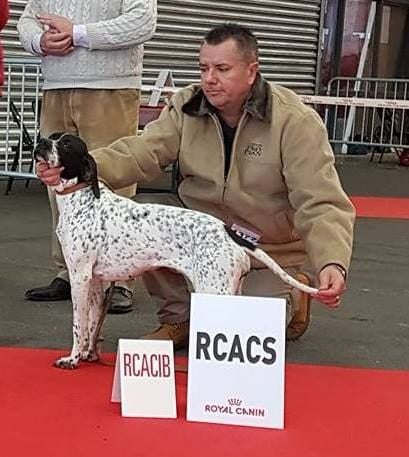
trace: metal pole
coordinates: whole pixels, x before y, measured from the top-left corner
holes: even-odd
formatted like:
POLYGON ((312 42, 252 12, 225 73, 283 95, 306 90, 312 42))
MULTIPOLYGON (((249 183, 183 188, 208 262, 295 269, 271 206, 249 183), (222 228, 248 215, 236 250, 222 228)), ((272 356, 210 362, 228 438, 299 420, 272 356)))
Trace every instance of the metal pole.
POLYGON ((317 61, 316 59, 317 65, 316 69, 315 88, 314 93, 317 94, 321 93, 320 87, 321 83, 321 76, 322 54, 325 40, 324 29, 324 22, 327 6, 327 0, 322 0, 321 4, 320 17, 319 36, 319 40, 317 52, 317 61))
MULTIPOLYGON (((377 1, 372 1, 368 19, 367 26, 364 38, 364 42, 361 54, 357 72, 356 78, 362 78, 370 41, 375 20, 376 11, 377 5, 377 1)), ((352 130, 356 112, 356 108, 352 106, 349 112, 343 139, 346 143, 348 141, 351 135, 352 130)), ((359 92, 361 84, 360 81, 356 81, 354 88, 355 94, 359 92)), ((342 146, 341 152, 346 155, 348 146, 344 143, 342 146)))

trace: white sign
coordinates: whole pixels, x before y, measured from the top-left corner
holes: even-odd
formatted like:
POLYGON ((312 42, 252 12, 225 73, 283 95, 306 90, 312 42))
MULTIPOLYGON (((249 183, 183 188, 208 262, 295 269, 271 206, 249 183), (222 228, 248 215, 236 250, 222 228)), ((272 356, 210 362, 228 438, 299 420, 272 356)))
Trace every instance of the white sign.
POLYGON ((135 340, 119 339, 111 401, 121 403, 122 416, 132 417, 177 418, 176 403, 173 346, 172 341, 150 340, 135 340))
POLYGON ((286 301, 282 299, 238 296, 222 296, 206 294, 192 294, 191 305, 187 413, 187 420, 194 421, 284 429, 284 384, 286 301))

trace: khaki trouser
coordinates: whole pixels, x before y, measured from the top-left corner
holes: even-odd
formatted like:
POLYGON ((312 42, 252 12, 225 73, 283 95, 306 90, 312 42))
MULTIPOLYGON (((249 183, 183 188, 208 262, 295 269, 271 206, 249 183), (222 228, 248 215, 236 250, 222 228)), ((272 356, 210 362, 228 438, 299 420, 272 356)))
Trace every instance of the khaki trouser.
MULTIPOLYGON (((189 306, 190 292, 189 286, 182 275, 167 269, 161 269, 146 273, 142 277, 145 287, 157 306, 159 322, 171 324, 183 322, 189 319, 190 310, 189 306)), ((244 280, 242 294, 246 296, 285 298, 287 303, 287 310, 286 314, 287 324, 295 314, 299 300, 300 293, 282 281, 267 268, 252 268, 244 280)), ((141 203, 158 203, 176 206, 183 206, 177 196, 170 194, 150 194, 137 194, 133 199, 141 203)), ((285 269, 289 275, 295 276, 300 270, 300 266, 292 266, 285 269)))
MULTIPOLYGON (((96 89, 59 89, 44 91, 42 103, 40 123, 41 136, 45 137, 57 132, 66 132, 80 136, 86 143, 89 150, 107 146, 119 138, 135 135, 137 131, 140 97, 140 91, 135 89, 118 89, 114 90, 96 89)), ((49 195, 52 217, 52 256, 58 270, 58 277, 68 281, 68 274, 62 251, 55 232, 58 219, 58 212, 54 192, 49 190, 49 195)), ((122 196, 129 197, 135 195, 136 185, 116 191, 122 196)), ((132 281, 121 284, 129 289, 133 287, 132 281)))

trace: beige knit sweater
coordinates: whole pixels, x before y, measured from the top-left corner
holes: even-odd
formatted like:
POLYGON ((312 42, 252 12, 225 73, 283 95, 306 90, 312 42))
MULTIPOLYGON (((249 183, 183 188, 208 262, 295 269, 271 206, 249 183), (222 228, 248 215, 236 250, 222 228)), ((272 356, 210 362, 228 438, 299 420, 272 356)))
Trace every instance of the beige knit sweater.
POLYGON ((89 48, 77 47, 68 55, 62 57, 42 55, 42 69, 44 80, 43 89, 74 88, 116 89, 131 88, 140 88, 141 84, 143 53, 143 43, 151 38, 155 30, 157 14, 156 0, 29 0, 17 26, 22 44, 27 51, 33 53, 32 45, 33 37, 43 31, 41 24, 36 20, 36 15, 42 13, 54 14, 66 17, 75 25, 85 25, 89 41, 89 48))

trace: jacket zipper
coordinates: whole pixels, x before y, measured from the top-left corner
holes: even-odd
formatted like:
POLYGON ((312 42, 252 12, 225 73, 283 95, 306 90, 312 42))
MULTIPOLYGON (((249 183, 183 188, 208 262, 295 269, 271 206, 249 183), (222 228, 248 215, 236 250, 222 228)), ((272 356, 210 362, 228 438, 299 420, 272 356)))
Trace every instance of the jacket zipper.
MULTIPOLYGON (((221 145, 222 156, 223 162, 223 166, 226 159, 224 143, 223 133, 221 125, 219 120, 217 116, 213 114, 210 114, 210 116, 213 120, 215 122, 216 128, 219 138, 221 145)), ((226 181, 226 176, 224 176, 224 172, 223 170, 223 174, 224 184, 226 181)), ((223 191, 223 196, 224 194, 224 189, 223 191)), ((225 188, 225 183, 224 186, 225 188)))
MULTIPOLYGON (((241 117, 237 126, 236 132, 234 138, 231 151, 229 168, 226 176, 223 171, 224 182, 222 196, 222 203, 224 203, 227 184, 231 171, 232 164, 234 159, 235 152, 235 148, 237 141, 238 136, 243 123, 246 117, 246 113, 244 112, 241 117)), ((210 115, 215 123, 221 144, 222 154, 224 163, 226 159, 224 143, 223 132, 221 127, 220 122, 217 116, 213 114, 210 115)))
POLYGON ((236 149, 237 139, 240 133, 243 124, 247 116, 245 112, 244 112, 241 117, 237 126, 237 127, 233 141, 231 151, 230 158, 230 162, 227 174, 225 177, 224 182, 223 195, 222 200, 224 201, 225 200, 225 196, 227 185, 227 183, 231 174, 232 165, 234 162, 236 151, 236 149))

